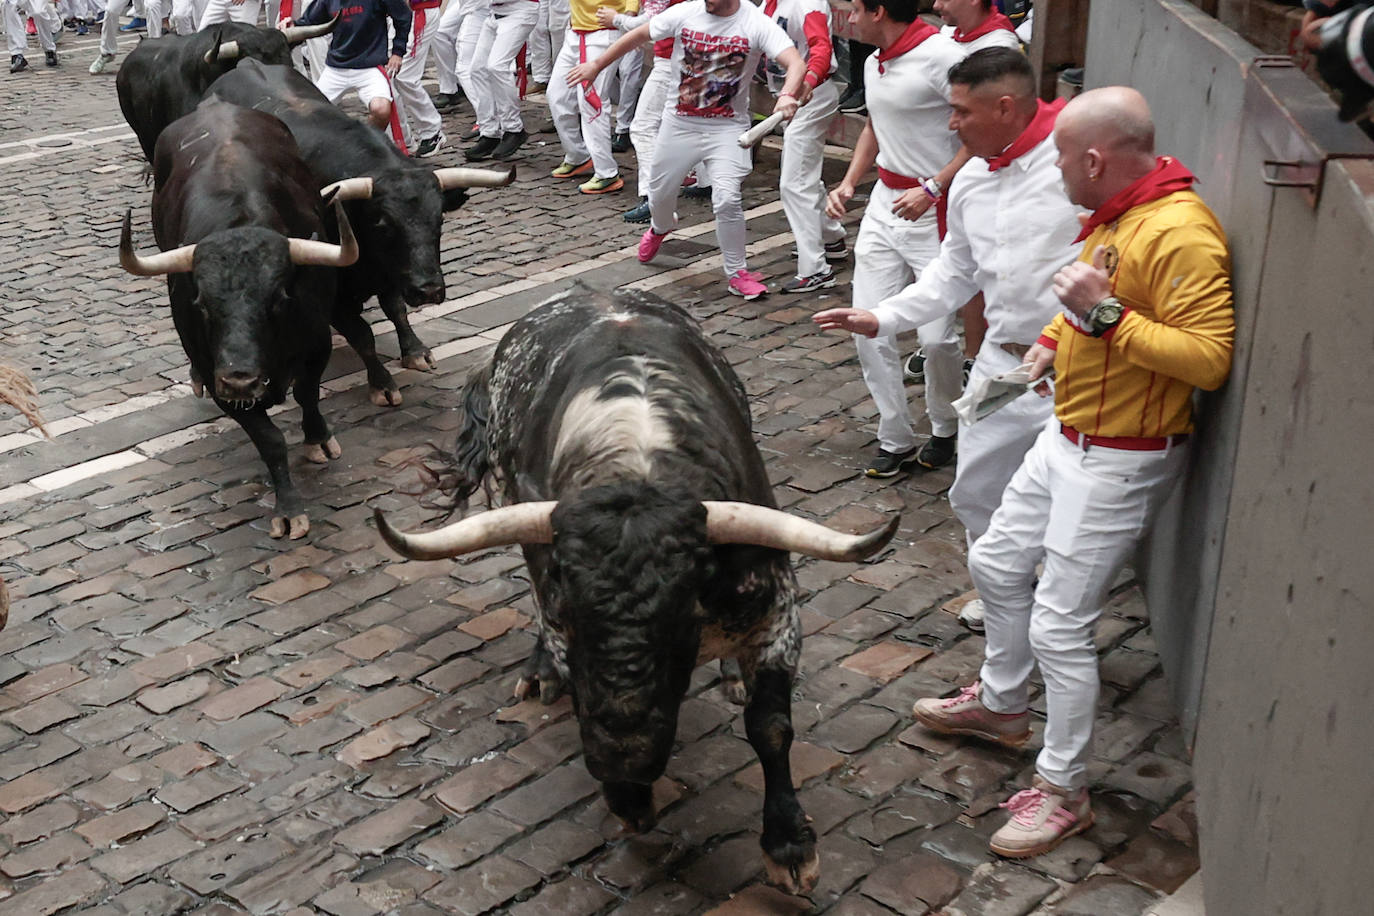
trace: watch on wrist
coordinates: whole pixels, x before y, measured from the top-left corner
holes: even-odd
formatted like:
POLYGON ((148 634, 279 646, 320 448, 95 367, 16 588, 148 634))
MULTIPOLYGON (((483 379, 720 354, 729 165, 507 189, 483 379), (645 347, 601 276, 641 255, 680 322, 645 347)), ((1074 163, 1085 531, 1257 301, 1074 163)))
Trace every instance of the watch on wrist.
POLYGON ((1109 296, 1093 306, 1087 314, 1087 321, 1093 337, 1101 337, 1118 324, 1124 312, 1124 306, 1115 298, 1109 296))

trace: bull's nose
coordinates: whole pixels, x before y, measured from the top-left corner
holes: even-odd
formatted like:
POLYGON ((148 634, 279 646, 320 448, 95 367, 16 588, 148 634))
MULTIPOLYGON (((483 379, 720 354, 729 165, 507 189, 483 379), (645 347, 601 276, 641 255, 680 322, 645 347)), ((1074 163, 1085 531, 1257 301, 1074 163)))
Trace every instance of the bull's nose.
POLYGON ((217 372, 215 377, 217 393, 221 398, 236 399, 248 399, 260 396, 264 387, 259 373, 241 370, 217 372))
POLYGON ((443 283, 411 287, 406 296, 407 301, 412 304, 435 304, 443 302, 446 290, 443 283))

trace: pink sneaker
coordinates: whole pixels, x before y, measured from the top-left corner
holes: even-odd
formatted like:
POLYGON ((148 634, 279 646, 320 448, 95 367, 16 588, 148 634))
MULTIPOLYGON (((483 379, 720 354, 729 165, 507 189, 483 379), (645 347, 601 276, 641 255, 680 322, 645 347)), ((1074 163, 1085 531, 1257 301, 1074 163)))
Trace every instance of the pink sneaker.
POLYGON ((737 273, 741 276, 759 283, 763 283, 766 278, 762 273, 745 269, 737 273))
POLYGON ((980 698, 981 682, 975 681, 951 698, 925 698, 917 700, 913 707, 913 716, 926 727, 943 734, 974 736, 1015 748, 1024 745, 1030 736, 1029 713, 1005 714, 993 712, 983 705, 980 698))
POLYGON ((667 233, 660 234, 654 231, 651 226, 642 236, 638 248, 638 260, 642 263, 649 263, 658 253, 667 233))
POLYGON ((1018 792, 999 806, 1013 812, 1011 819, 991 837, 989 847, 994 853, 1011 858, 1025 858, 1049 852, 1069 837, 1087 830, 1095 822, 1086 788, 1074 792, 1054 786, 1037 775, 1033 780, 1032 788, 1018 792))
POLYGON ((754 300, 768 293, 767 287, 760 281, 761 275, 752 273, 746 270, 741 270, 729 279, 729 292, 734 295, 740 296, 747 300, 754 300))

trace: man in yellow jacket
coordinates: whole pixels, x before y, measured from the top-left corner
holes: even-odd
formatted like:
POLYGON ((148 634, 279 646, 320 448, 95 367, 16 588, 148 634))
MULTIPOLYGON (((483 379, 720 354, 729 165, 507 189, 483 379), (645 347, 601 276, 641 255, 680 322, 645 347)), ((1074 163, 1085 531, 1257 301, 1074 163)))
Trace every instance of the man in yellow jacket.
POLYGON ((1003 803, 1013 815, 991 838, 992 851, 1012 857, 1039 855, 1093 824, 1086 784, 1099 685, 1094 629, 1111 585, 1184 469, 1193 390, 1218 388, 1229 374, 1234 330, 1229 258, 1222 228, 1191 187, 1193 176, 1176 159, 1154 156, 1154 126, 1145 99, 1131 88, 1111 87, 1082 94, 1062 110, 1055 129, 1059 165, 1070 200, 1086 209, 1080 258, 1055 274, 1054 289, 1064 307, 1025 356, 1034 380, 1055 366, 1055 414, 1008 485, 986 533, 971 548, 968 567, 986 605, 986 656, 979 680, 952 698, 918 700, 913 711, 920 722, 945 733, 974 735, 1017 747, 1029 738, 1028 681, 1033 663, 1039 663, 1045 682, 1047 722, 1032 786, 1003 803))

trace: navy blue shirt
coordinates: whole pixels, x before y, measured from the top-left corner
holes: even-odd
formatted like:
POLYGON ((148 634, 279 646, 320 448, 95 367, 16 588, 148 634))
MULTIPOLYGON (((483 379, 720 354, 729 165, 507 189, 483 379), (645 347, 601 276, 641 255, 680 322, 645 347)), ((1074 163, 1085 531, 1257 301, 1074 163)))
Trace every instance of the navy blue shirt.
POLYGON ((341 13, 340 21, 331 36, 331 43, 326 59, 327 66, 339 69, 362 69, 385 66, 389 56, 387 48, 387 18, 396 26, 390 54, 404 57, 412 25, 412 13, 407 0, 314 0, 296 23, 304 25, 317 25, 330 21, 336 13, 341 13))

